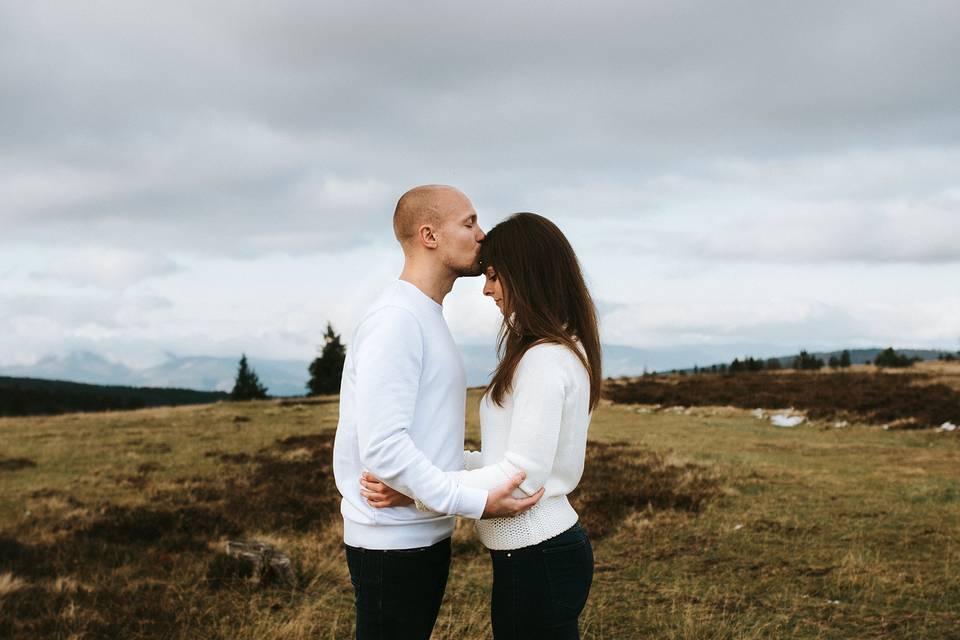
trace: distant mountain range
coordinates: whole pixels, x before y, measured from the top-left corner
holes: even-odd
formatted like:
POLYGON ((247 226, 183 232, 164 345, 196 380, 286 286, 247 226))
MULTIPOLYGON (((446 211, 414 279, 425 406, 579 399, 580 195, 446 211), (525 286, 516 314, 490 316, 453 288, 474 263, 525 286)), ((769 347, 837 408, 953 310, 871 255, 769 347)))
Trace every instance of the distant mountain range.
MULTIPOLYGON (((142 369, 136 369, 109 360, 98 354, 86 351, 77 351, 62 355, 49 355, 30 366, 0 366, 0 374, 5 376, 79 382, 90 384, 161 388, 183 388, 207 391, 230 391, 233 386, 239 359, 207 356, 173 357, 158 365, 142 369)), ((303 395, 308 376, 306 361, 278 360, 247 357, 249 362, 272 395, 303 395)))
MULTIPOLYGON (((233 386, 239 358, 203 356, 178 357, 171 355, 165 362, 148 368, 136 369, 89 351, 76 351, 61 355, 48 355, 32 365, 0 366, 0 374, 5 376, 79 382, 88 384, 186 388, 207 391, 230 391, 233 386)), ((696 355, 705 358, 710 355, 694 350, 646 350, 620 345, 604 345, 604 371, 607 376, 638 374, 645 370, 663 369, 696 361, 696 355)), ((272 396, 303 395, 308 377, 308 361, 267 359, 248 356, 249 362, 272 396)), ((459 345, 470 386, 482 386, 487 382, 497 362, 494 345, 459 345)))
MULTIPOLYGON (((178 357, 171 355, 165 362, 148 368, 136 369, 89 351, 76 351, 61 355, 49 355, 32 365, 0 366, 0 375, 15 377, 68 381, 91 384, 139 387, 191 389, 203 391, 230 391, 233 386, 239 358, 203 356, 178 357)), ((691 363, 728 363, 735 357, 757 356, 770 348, 759 345, 752 352, 744 347, 682 348, 656 350, 617 345, 604 345, 604 376, 638 375, 646 371, 692 370, 691 363)), ((303 395, 308 377, 308 361, 267 359, 249 356, 248 360, 272 396, 303 395)), ((496 356, 494 346, 460 345, 469 386, 481 386, 487 382, 496 364, 496 356)), ((897 349, 899 353, 928 360, 935 359, 947 351, 911 349, 897 349)), ((856 364, 874 359, 881 349, 850 349, 852 362, 856 364)), ((831 355, 839 356, 840 351, 811 353, 827 361, 831 355)), ((784 365, 790 363, 792 355, 778 357, 784 365)), ((698 364, 702 369, 710 364, 698 364)))

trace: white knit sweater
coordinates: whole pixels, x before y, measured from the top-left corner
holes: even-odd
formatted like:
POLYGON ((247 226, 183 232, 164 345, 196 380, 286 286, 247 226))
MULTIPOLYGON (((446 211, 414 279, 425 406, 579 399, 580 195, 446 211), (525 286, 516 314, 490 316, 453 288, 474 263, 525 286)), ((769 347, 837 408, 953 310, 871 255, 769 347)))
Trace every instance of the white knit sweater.
POLYGON ((535 494, 542 486, 546 489, 541 499, 533 508, 515 517, 480 520, 475 526, 483 545, 495 550, 516 549, 536 544, 565 531, 579 519, 566 497, 578 484, 583 471, 587 434, 590 418, 590 382, 588 373, 577 356, 567 347, 556 344, 541 344, 531 348, 524 354, 515 371, 512 393, 505 394, 502 408, 493 403, 487 394, 481 401, 480 412, 482 446, 480 452, 464 451, 464 470, 455 474, 461 484, 489 490, 500 486, 522 469, 527 476, 515 496, 520 497, 535 494))

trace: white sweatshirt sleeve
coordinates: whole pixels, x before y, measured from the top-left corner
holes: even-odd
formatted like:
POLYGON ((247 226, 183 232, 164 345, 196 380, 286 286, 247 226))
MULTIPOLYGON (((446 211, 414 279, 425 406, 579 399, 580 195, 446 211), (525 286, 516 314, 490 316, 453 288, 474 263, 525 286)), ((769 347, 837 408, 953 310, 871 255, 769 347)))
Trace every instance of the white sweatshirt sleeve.
POLYGON ((521 470, 527 474, 519 489, 526 495, 533 495, 544 485, 552 470, 559 441, 565 393, 564 372, 556 360, 556 350, 549 345, 534 346, 525 353, 515 371, 512 393, 513 403, 507 447, 503 459, 487 466, 456 472, 455 476, 461 484, 489 490, 499 487, 521 470))
POLYGON ((357 380, 357 434, 361 462, 367 470, 389 486, 404 494, 415 498, 435 512, 479 519, 485 507, 488 492, 480 488, 460 486, 454 477, 438 468, 415 445, 408 432, 413 420, 419 388, 423 353, 423 335, 417 319, 408 311, 399 307, 384 307, 365 319, 357 334, 358 351, 354 354, 357 380))

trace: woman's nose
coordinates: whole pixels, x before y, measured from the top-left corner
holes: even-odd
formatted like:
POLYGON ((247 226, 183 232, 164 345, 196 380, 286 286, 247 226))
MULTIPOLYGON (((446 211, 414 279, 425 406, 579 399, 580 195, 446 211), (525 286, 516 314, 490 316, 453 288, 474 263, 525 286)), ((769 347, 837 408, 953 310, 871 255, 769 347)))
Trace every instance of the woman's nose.
POLYGON ((492 296, 493 294, 492 286, 489 283, 484 285, 483 292, 484 296, 492 296))

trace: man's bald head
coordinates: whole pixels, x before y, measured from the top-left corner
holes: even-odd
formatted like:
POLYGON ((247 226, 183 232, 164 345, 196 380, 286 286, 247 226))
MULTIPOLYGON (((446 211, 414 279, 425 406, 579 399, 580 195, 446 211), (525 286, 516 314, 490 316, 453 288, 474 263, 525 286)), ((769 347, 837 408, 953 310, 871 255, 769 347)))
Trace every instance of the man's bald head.
POLYGON ((442 224, 445 213, 463 202, 470 203, 465 195, 454 187, 443 185, 423 185, 411 189, 401 196, 396 206, 393 223, 396 238, 405 249, 412 245, 418 237, 420 228, 428 224, 436 229, 442 224))

